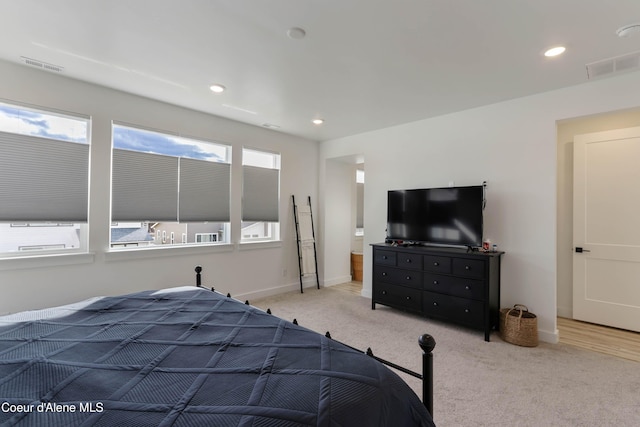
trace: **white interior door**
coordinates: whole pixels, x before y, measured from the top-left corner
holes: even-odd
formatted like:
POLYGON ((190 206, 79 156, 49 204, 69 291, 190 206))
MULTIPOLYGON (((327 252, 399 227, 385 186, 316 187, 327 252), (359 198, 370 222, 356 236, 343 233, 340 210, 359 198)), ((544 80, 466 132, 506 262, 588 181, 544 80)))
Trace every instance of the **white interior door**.
POLYGON ((575 136, 574 142, 574 214, 573 241, 574 245, 573 264, 573 315, 576 319, 640 332, 640 127, 575 136))

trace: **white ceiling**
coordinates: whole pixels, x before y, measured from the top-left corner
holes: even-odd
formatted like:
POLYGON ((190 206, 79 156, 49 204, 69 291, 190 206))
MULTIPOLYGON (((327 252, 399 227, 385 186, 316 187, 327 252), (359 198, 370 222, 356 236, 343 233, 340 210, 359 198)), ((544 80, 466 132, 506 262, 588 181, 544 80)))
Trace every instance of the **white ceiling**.
POLYGON ((0 0, 0 58, 19 63, 23 56, 63 67, 61 74, 259 126, 267 123, 280 126, 279 131, 317 140, 332 139, 523 96, 588 82, 585 64, 640 50, 640 33, 623 39, 616 35, 617 28, 640 21, 640 0, 92 0, 0 0), (545 49, 558 44, 567 46, 567 53, 551 60, 541 55, 545 49), (304 39, 288 38, 287 29, 300 26, 307 32, 304 39), (207 87, 216 82, 228 88, 223 94, 213 94, 207 87), (326 122, 319 127, 310 120, 321 116, 326 122))

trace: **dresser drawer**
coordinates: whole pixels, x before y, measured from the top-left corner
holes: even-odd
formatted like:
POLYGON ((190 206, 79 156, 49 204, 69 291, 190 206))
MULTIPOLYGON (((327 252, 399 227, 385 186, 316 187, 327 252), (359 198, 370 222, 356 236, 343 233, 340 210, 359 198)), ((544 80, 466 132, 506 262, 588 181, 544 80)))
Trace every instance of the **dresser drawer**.
POLYGON ((422 255, 410 253, 397 252, 397 256, 396 265, 401 268, 409 269, 413 269, 422 270, 422 255))
POLYGON ((374 280, 405 286, 417 289, 422 289, 423 279, 421 271, 406 270, 382 266, 377 266, 374 270, 374 280))
POLYGON ((374 250, 374 264, 388 265, 395 266, 396 264, 396 251, 378 250, 374 250))
POLYGON ((451 320, 455 322, 460 323, 479 328, 483 328, 484 310, 484 306, 483 302, 464 298, 430 292, 423 292, 423 309, 425 315, 435 317, 451 320))
POLYGON ((424 271, 446 274, 451 273, 452 263, 451 258, 442 256, 430 255, 423 255, 423 265, 424 271))
POLYGON ((466 277, 472 277, 481 279, 484 278, 485 270, 485 262, 481 260, 476 260, 460 258, 453 258, 453 274, 466 277))
POLYGON ((485 297, 485 285, 484 281, 444 275, 438 275, 430 273, 424 273, 423 280, 423 287, 425 290, 450 295, 479 300, 483 300, 485 297))
POLYGON ((422 309, 422 291, 417 289, 410 288, 382 283, 374 283, 374 301, 383 304, 420 312, 422 309))

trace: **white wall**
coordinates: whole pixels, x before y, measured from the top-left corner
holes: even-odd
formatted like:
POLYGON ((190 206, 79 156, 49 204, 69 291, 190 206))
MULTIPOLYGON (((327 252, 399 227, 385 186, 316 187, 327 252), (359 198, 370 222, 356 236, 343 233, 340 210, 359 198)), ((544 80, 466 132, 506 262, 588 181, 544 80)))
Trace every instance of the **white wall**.
POLYGON ((353 218, 353 193, 355 177, 354 167, 343 159, 338 160, 328 159, 325 164, 324 170, 326 174, 326 186, 331 189, 329 195, 325 198, 322 219, 322 229, 331 231, 327 233, 320 233, 324 236, 322 248, 324 248, 323 265, 325 265, 322 276, 324 284, 328 286, 351 281, 351 274, 350 261, 354 219, 353 218))
POLYGON ((190 110, 63 77, 59 75, 0 61, 0 99, 29 104, 45 109, 53 109, 90 115, 92 120, 90 195, 90 255, 0 260, 0 313, 12 312, 61 304, 96 295, 111 295, 140 290, 194 283, 193 267, 198 264, 204 267, 204 284, 242 298, 274 293, 298 287, 298 268, 291 194, 301 199, 311 196, 315 211, 318 191, 318 144, 312 141, 190 110), (122 254, 109 252, 111 128, 112 120, 178 133, 184 136, 218 141, 231 145, 233 154, 232 181, 232 241, 239 241, 241 178, 241 148, 245 146, 279 152, 282 157, 280 214, 282 244, 231 245, 225 248, 177 248, 122 254))
MULTIPOLYGON (((506 307, 518 303, 526 304, 538 317, 540 340, 557 342, 556 315, 556 293, 557 267, 556 246, 557 140, 556 121, 574 117, 633 107, 640 105, 640 73, 634 73, 582 84, 578 86, 514 100, 322 143, 320 150, 321 198, 329 200, 333 191, 330 181, 324 182, 323 166, 328 159, 358 154, 365 155, 367 168, 367 191, 365 197, 364 295, 371 295, 371 251, 367 245, 385 240, 386 219, 386 191, 393 189, 447 186, 451 180, 457 185, 473 185, 488 181, 488 203, 485 212, 485 235, 507 253, 502 260, 501 306, 506 307)), ((323 230, 327 242, 334 231, 327 228, 323 230)))

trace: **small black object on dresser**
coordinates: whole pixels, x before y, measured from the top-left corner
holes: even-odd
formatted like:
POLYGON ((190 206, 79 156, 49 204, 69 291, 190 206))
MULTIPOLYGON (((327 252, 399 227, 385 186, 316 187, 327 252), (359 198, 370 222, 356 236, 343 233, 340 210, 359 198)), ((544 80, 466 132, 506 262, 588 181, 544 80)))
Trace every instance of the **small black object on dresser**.
POLYGON ((464 248, 417 246, 400 247, 382 243, 372 245, 373 251, 372 310, 377 303, 456 323, 484 331, 485 341, 489 341, 490 333, 493 328, 498 328, 500 303, 500 263, 502 252, 469 252, 464 248))

